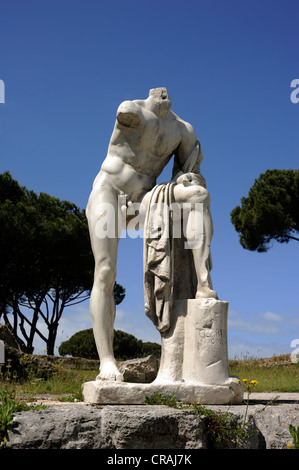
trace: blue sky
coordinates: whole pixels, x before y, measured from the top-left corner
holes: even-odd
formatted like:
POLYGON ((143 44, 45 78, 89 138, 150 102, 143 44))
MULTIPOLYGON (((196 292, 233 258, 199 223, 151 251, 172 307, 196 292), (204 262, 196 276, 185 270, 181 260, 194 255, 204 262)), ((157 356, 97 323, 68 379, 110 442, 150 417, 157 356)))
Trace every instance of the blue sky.
MULTIPOLYGON (((220 299, 230 302, 228 327, 229 356, 268 356, 292 352, 291 341, 299 337, 298 269, 299 261, 299 244, 295 241, 282 245, 275 243, 269 252, 261 254, 244 250, 230 221, 230 213, 261 173, 269 169, 298 168, 299 146, 299 105, 290 101, 292 79, 299 78, 299 39, 298 24, 299 6, 297 0, 183 0, 138 1, 46 0, 0 0, 0 79, 5 83, 5 104, 0 104, 0 172, 9 170, 13 177, 28 188, 74 202, 82 209, 86 206, 92 183, 105 157, 118 106, 124 99, 146 99, 150 88, 166 85, 172 100, 174 112, 194 126, 204 154, 202 168, 211 196, 211 207, 215 232, 212 244, 213 267, 212 281, 220 299)), ((120 242, 117 280, 128 292, 118 309, 115 326, 144 340, 159 341, 159 334, 143 312, 142 240, 126 238, 120 242)), ((56 346, 77 331, 92 327, 87 303, 65 311, 61 320, 56 346)), ((172 171, 168 167, 159 180, 168 180, 172 171)), ((44 349, 44 343, 36 342, 36 352, 44 349)))

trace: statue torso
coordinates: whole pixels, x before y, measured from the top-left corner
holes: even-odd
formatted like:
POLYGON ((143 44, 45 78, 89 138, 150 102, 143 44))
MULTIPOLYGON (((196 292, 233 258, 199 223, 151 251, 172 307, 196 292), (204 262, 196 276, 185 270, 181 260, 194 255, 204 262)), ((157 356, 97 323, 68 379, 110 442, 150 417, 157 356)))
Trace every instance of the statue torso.
POLYGON ((129 195, 133 200, 137 200, 143 194, 151 190, 156 185, 156 179, 160 174, 171 158, 180 143, 182 122, 172 113, 165 119, 160 119, 153 113, 145 109, 143 110, 144 120, 135 128, 124 126, 116 121, 113 133, 110 142, 107 156, 102 165, 98 178, 111 181, 112 185, 124 193, 129 195))

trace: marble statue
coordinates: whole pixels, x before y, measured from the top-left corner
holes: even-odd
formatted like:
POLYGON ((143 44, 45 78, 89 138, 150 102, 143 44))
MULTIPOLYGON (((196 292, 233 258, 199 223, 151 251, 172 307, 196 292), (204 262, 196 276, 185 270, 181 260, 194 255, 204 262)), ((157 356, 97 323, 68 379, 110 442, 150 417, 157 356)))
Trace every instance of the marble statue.
POLYGON ((124 101, 117 110, 116 120, 106 157, 93 185, 86 211, 95 263, 94 282, 91 294, 90 307, 95 340, 100 360, 100 372, 95 381, 85 384, 85 401, 110 402, 139 402, 144 395, 141 384, 125 384, 117 366, 113 351, 113 330, 115 315, 113 289, 116 278, 117 251, 122 229, 129 229, 132 221, 138 219, 138 227, 144 227, 144 279, 145 313, 152 321, 161 334, 162 348, 161 367, 152 387, 175 387, 175 392, 194 402, 197 391, 205 402, 226 402, 237 390, 237 381, 229 376, 227 353, 226 324, 228 303, 219 300, 213 287, 210 274, 212 263, 210 247, 213 234, 213 225, 210 210, 210 196, 200 169, 203 157, 200 145, 192 125, 178 117, 171 109, 172 104, 166 88, 150 89, 148 99, 142 100, 124 101), (174 157, 172 181, 157 185, 156 180, 172 157, 174 157), (190 392, 190 384, 197 384, 197 389, 190 392), (97 390, 95 399, 90 387, 97 390), (110 230, 103 231, 105 221, 110 230))

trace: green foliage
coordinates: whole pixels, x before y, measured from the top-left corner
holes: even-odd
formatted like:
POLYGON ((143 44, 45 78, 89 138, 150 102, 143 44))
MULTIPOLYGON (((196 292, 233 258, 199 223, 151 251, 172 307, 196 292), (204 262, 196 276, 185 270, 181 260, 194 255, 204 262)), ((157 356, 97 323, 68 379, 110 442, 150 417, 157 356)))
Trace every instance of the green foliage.
POLYGON ((243 248, 260 252, 264 252, 268 250, 272 239, 282 243, 289 242, 290 239, 298 240, 297 235, 299 232, 299 170, 286 169, 282 170, 274 169, 261 174, 250 189, 247 197, 241 198, 241 205, 234 208, 231 213, 231 221, 234 226, 236 231, 240 234, 240 243, 243 248))
POLYGON ((242 419, 230 412, 216 412, 200 404, 194 406, 196 416, 205 417, 207 421, 207 430, 210 448, 218 447, 227 448, 238 448, 246 439, 250 438, 251 434, 250 430, 242 425, 242 419))
POLYGON ((139 353, 139 357, 146 357, 150 355, 153 355, 157 357, 158 358, 160 358, 161 354, 161 345, 157 343, 151 342, 142 342, 141 346, 141 350, 139 353))
POLYGON ((0 213, 1 229, 0 245, 2 266, 1 281, 1 302, 5 294, 7 300, 11 302, 12 297, 34 299, 38 291, 58 288, 68 294, 72 291, 80 289, 87 290, 91 288, 93 272, 93 258, 91 252, 85 212, 70 202, 60 200, 44 193, 37 194, 22 187, 6 172, 0 176, 0 213), (7 288, 6 292, 2 289, 7 288))
POLYGON ((9 425, 13 418, 13 413, 15 410, 15 405, 14 394, 11 390, 7 389, 0 389, 0 430, 2 433, 5 432, 8 426, 9 425))
MULTIPOLYGON (((115 357, 119 360, 124 360, 141 357, 145 357, 152 354, 160 358, 161 351, 161 347, 159 344, 150 342, 144 343, 132 335, 120 330, 114 330, 114 340, 113 344, 115 357)), ((90 359, 98 359, 98 355, 92 329, 87 329, 76 333, 68 340, 62 343, 59 348, 59 354, 63 356, 66 355, 70 355, 76 357, 82 357, 90 359)))
POLYGON ((116 359, 121 360, 126 360, 134 358, 139 357, 139 353, 141 350, 141 341, 131 334, 129 334, 121 330, 115 330, 114 333, 113 348, 116 359))
POLYGON ((173 408, 177 408, 178 407, 178 403, 175 398, 175 394, 169 395, 170 394, 162 395, 161 393, 157 393, 150 396, 146 396, 145 399, 145 404, 148 405, 163 405, 168 406, 173 408))
POLYGON ((123 300, 125 296, 125 288, 119 284, 115 283, 114 286, 114 290, 113 290, 115 305, 116 305, 120 304, 123 300))
POLYGON ((42 404, 38 405, 29 405, 24 401, 19 399, 16 391, 14 387, 10 384, 0 381, 0 447, 5 447, 6 441, 7 428, 13 419, 13 414, 16 412, 26 411, 34 409, 36 410, 43 409, 47 406, 42 404))
POLYGON ((94 339, 92 327, 91 329, 83 330, 76 333, 68 340, 61 343, 58 350, 61 356, 70 355, 70 356, 86 358, 91 359, 98 359, 98 355, 94 339))
POLYGON ((73 402, 84 401, 82 386, 80 390, 78 393, 76 393, 71 395, 65 396, 60 397, 59 400, 61 402, 73 402))
POLYGON ((293 440, 293 448, 298 449, 299 449, 299 424, 296 429, 292 424, 290 424, 289 429, 290 434, 293 440))

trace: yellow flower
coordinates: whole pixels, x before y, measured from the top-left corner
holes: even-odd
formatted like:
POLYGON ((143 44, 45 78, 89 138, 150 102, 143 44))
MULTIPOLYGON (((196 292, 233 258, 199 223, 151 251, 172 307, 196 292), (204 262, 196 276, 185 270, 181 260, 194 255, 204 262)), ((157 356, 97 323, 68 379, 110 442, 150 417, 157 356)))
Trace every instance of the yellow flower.
POLYGON ((250 383, 251 385, 256 386, 258 382, 256 381, 258 380, 251 380, 250 383))
POLYGON ((247 379, 243 379, 243 382, 246 383, 247 383, 247 379))

